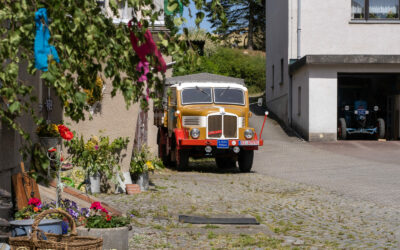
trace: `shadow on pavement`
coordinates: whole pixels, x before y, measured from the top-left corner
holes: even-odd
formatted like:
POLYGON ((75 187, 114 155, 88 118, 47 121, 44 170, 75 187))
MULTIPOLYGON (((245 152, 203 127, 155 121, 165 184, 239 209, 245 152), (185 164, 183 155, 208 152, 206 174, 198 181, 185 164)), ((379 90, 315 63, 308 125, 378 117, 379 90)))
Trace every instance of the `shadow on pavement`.
MULTIPOLYGON (((190 159, 189 164, 189 165, 186 169, 181 171, 182 172, 194 172, 205 173, 226 174, 241 174, 241 173, 238 168, 239 167, 233 168, 226 168, 222 169, 217 167, 215 162, 214 159, 209 158, 211 159, 206 159, 196 160, 190 159)), ((172 166, 167 166, 167 168, 174 170, 176 170, 176 168, 172 166)), ((253 174, 253 171, 249 172, 253 174)))

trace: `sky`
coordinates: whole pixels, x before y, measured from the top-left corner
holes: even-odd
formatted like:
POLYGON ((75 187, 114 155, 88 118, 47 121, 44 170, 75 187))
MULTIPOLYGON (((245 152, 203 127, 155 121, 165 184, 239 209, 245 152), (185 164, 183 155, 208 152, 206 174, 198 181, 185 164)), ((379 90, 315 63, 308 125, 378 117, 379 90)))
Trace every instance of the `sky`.
MULTIPOLYGON (((195 21, 195 17, 197 10, 193 1, 190 1, 190 5, 189 7, 191 10, 192 18, 189 17, 189 13, 188 8, 184 7, 183 17, 187 19, 188 22, 182 25, 183 29, 185 27, 187 28, 196 27, 195 21)), ((211 32, 211 23, 206 20, 206 17, 205 17, 200 25, 200 28, 204 29, 208 32, 211 32)))

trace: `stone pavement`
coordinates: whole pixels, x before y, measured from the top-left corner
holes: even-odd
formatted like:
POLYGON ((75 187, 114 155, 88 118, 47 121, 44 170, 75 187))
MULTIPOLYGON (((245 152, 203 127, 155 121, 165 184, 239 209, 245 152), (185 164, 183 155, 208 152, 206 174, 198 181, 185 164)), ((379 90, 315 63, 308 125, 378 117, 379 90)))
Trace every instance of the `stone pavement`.
MULTIPOLYGON (((274 120, 269 119, 263 133, 264 145, 255 155, 255 160, 253 170, 258 173, 281 178, 292 181, 319 186, 356 199, 370 200, 376 203, 400 207, 400 142, 356 141, 347 141, 310 143, 302 141, 295 137, 289 137, 274 120)), ((259 127, 262 122, 262 117, 254 116, 250 121, 255 127, 259 127)))

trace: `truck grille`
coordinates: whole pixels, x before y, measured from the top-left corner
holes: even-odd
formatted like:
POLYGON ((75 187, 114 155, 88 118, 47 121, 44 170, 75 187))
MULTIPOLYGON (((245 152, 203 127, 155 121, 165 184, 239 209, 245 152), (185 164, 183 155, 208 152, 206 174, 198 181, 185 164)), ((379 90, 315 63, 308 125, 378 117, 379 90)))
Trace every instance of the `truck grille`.
POLYGON ((224 118, 224 137, 227 138, 236 138, 237 136, 237 117, 235 116, 229 115, 225 115, 224 118))
POLYGON ((215 115, 213 116, 209 116, 208 119, 208 137, 211 138, 220 138, 222 135, 222 116, 220 115, 215 115))
POLYGON ((208 138, 221 138, 223 134, 225 138, 237 138, 237 117, 232 115, 213 115, 208 117, 208 138), (222 128, 222 120, 224 124, 222 128))

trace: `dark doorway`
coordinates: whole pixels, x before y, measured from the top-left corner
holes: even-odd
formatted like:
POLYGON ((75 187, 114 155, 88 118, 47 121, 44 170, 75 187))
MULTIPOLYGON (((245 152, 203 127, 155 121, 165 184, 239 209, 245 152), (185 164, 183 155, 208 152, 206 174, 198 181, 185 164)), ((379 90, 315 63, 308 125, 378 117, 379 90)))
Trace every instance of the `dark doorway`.
POLYGON ((399 110, 400 80, 400 74, 363 74, 357 73, 353 74, 347 73, 338 73, 338 134, 340 129, 341 118, 346 120, 348 135, 346 139, 378 139, 379 135, 370 133, 375 126, 379 132, 379 123, 384 121, 384 139, 390 140, 399 139, 399 110), (355 114, 360 107, 361 102, 366 110, 366 119, 367 125, 361 125, 360 121, 355 114), (355 130, 349 129, 353 127, 355 130))

